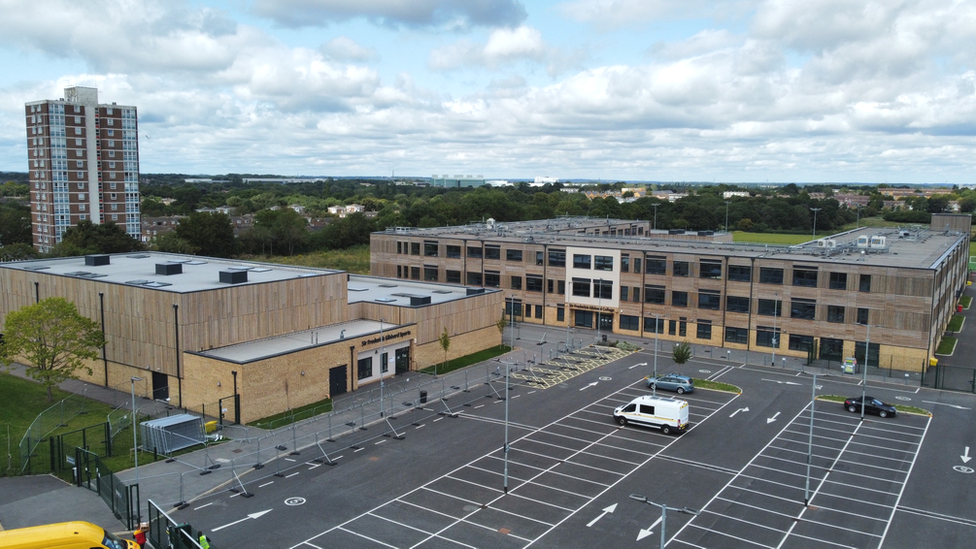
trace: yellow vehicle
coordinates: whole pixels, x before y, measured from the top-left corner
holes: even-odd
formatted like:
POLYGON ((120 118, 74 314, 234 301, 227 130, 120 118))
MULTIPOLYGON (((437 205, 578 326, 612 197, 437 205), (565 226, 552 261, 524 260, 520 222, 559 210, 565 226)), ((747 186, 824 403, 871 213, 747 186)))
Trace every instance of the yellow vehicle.
POLYGON ((0 548, 11 549, 139 549, 137 544, 133 541, 121 539, 98 526, 88 522, 76 521, 9 530, 0 531, 0 548))

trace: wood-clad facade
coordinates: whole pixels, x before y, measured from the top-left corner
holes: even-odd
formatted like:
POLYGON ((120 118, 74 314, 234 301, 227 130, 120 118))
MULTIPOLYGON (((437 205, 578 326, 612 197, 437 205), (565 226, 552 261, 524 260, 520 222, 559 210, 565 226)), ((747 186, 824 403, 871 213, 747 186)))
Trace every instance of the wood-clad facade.
MULTIPOLYGON (((857 356, 862 363, 869 338, 871 366, 918 372, 926 367, 953 312, 957 294, 967 280, 968 233, 944 230, 857 230, 797 246, 739 245, 706 233, 678 235, 643 230, 639 235, 556 231, 550 227, 574 222, 554 220, 527 226, 519 223, 424 229, 395 229, 374 233, 371 238, 372 275, 503 289, 507 308, 524 322, 598 330, 646 338, 679 341, 790 356, 830 359, 857 356)), ((627 221, 598 220, 604 226, 626 226, 627 221)), ((574 224, 586 227, 586 220, 574 224)))

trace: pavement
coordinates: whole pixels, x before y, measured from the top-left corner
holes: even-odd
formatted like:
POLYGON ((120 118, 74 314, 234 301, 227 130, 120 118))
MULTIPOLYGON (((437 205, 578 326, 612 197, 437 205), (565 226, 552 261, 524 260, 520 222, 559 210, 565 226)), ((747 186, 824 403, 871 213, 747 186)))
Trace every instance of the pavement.
MULTIPOLYGON (((231 489, 246 496, 248 475, 277 473, 313 460, 327 464, 339 450, 353 448, 367 440, 395 436, 417 410, 443 414, 451 413, 451 396, 472 386, 497 379, 506 363, 522 370, 522 378, 532 378, 548 364, 573 364, 567 361, 590 360, 588 346, 607 334, 609 341, 626 341, 645 349, 641 360, 653 360, 654 339, 600 333, 593 330, 567 330, 545 326, 523 324, 505 329, 505 344, 514 344, 513 352, 445 375, 435 376, 413 372, 400 374, 382 385, 338 396, 334 401, 334 412, 272 430, 236 425, 226 426, 218 433, 221 439, 170 460, 151 460, 151 454, 141 453, 139 467, 116 473, 120 479, 139 483, 143 521, 147 515, 147 499, 166 511, 214 491, 231 489), (427 391, 427 403, 420 403, 421 391, 427 391), (571 352, 568 359, 558 359, 566 354, 567 345, 571 352)), ((94 492, 74 487, 50 475, 30 477, 0 478, 0 527, 8 529, 69 520, 89 520, 117 533, 126 529, 94 492)), ((743 364, 840 375, 839 365, 818 361, 811 368, 800 358, 777 356, 773 365, 771 353, 730 350, 693 345, 694 355, 743 364)), ((67 380, 60 388, 117 406, 130 402, 130 393, 75 380, 67 380)), ((919 375, 913 373, 910 380, 875 368, 867 376, 872 383, 919 383, 919 375)), ((141 412, 165 413, 166 404, 144 399, 136 399, 141 412)), ((670 357, 672 342, 660 341, 657 349, 661 357, 670 357)), ((959 356, 970 356, 957 350, 954 357, 944 357, 945 364, 965 362, 959 356)), ((976 342, 960 339, 960 344, 976 346, 976 342)), ((14 375, 24 376, 23 370, 13 370, 14 375)), ((966 309, 967 320, 973 314, 966 309)))

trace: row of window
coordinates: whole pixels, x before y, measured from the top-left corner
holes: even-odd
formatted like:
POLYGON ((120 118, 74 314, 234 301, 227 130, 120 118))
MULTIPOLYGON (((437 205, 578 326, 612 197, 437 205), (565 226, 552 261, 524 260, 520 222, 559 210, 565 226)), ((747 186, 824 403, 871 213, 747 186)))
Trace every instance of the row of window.
MULTIPOLYGON (((666 257, 647 255, 644 262, 646 274, 677 277, 690 277, 692 272, 690 261, 669 261, 666 257)), ((614 271, 613 256, 573 254, 573 268, 603 271, 614 271)), ((433 258, 438 256, 439 245, 437 241, 424 241, 421 248, 421 242, 397 242, 397 254, 422 255, 433 258)), ((820 273, 816 267, 797 267, 792 268, 791 285, 801 287, 818 287, 820 273)), ((476 259, 501 260, 501 247, 496 245, 468 246, 466 250, 467 257, 476 259)), ((699 278, 722 279, 722 260, 700 259, 699 264, 699 278)), ((785 268, 760 267, 758 283, 783 285, 785 280, 785 268)), ((752 282, 752 266, 728 265, 727 280, 746 282, 752 282)), ((848 290, 848 274, 843 272, 829 272, 827 288, 838 290, 848 290)), ((641 258, 632 258, 627 254, 621 254, 620 272, 641 273, 641 258)), ((549 250, 549 267, 566 267, 566 250, 549 250)), ((505 261, 523 262, 523 251, 518 249, 505 249, 505 261)), ((859 274, 858 291, 871 292, 871 275, 859 274)), ((445 245, 447 258, 462 258, 462 247, 458 245, 445 245)), ((543 265, 544 252, 538 250, 535 254, 535 265, 543 265)))

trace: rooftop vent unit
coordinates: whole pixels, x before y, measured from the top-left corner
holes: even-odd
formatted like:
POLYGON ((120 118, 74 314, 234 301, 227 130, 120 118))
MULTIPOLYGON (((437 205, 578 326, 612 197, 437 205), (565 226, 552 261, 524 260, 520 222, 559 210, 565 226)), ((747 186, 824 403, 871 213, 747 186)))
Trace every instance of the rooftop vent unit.
POLYGON ((668 235, 680 235, 685 233, 685 230, 681 229, 672 229, 668 230, 668 235))
POLYGON ((817 241, 817 248, 836 248, 836 240, 832 239, 821 239, 817 241))
POLYGON ((703 231, 698 231, 698 236, 713 236, 715 231, 711 230, 701 230, 703 231))
POLYGON ((101 254, 99 255, 85 255, 85 266, 102 266, 110 264, 110 255, 101 254))
POLYGON ((466 294, 467 296, 483 294, 485 293, 485 289, 483 288, 467 288, 466 290, 466 294))
POLYGON ((155 273, 158 275, 162 275, 166 276, 173 275, 182 274, 182 263, 159 263, 155 265, 155 273))
POLYGON ((411 306, 427 305, 431 303, 431 296, 410 296, 410 302, 411 306))
POLYGON ((865 235, 857 236, 856 246, 859 248, 865 248, 869 247, 870 243, 870 237, 865 235))
POLYGON ((886 247, 886 237, 884 236, 876 235, 871 237, 870 244, 871 248, 881 248, 886 247))
POLYGON ((246 283, 248 279, 247 271, 234 270, 219 271, 219 280, 221 283, 232 284, 237 284, 246 283))

